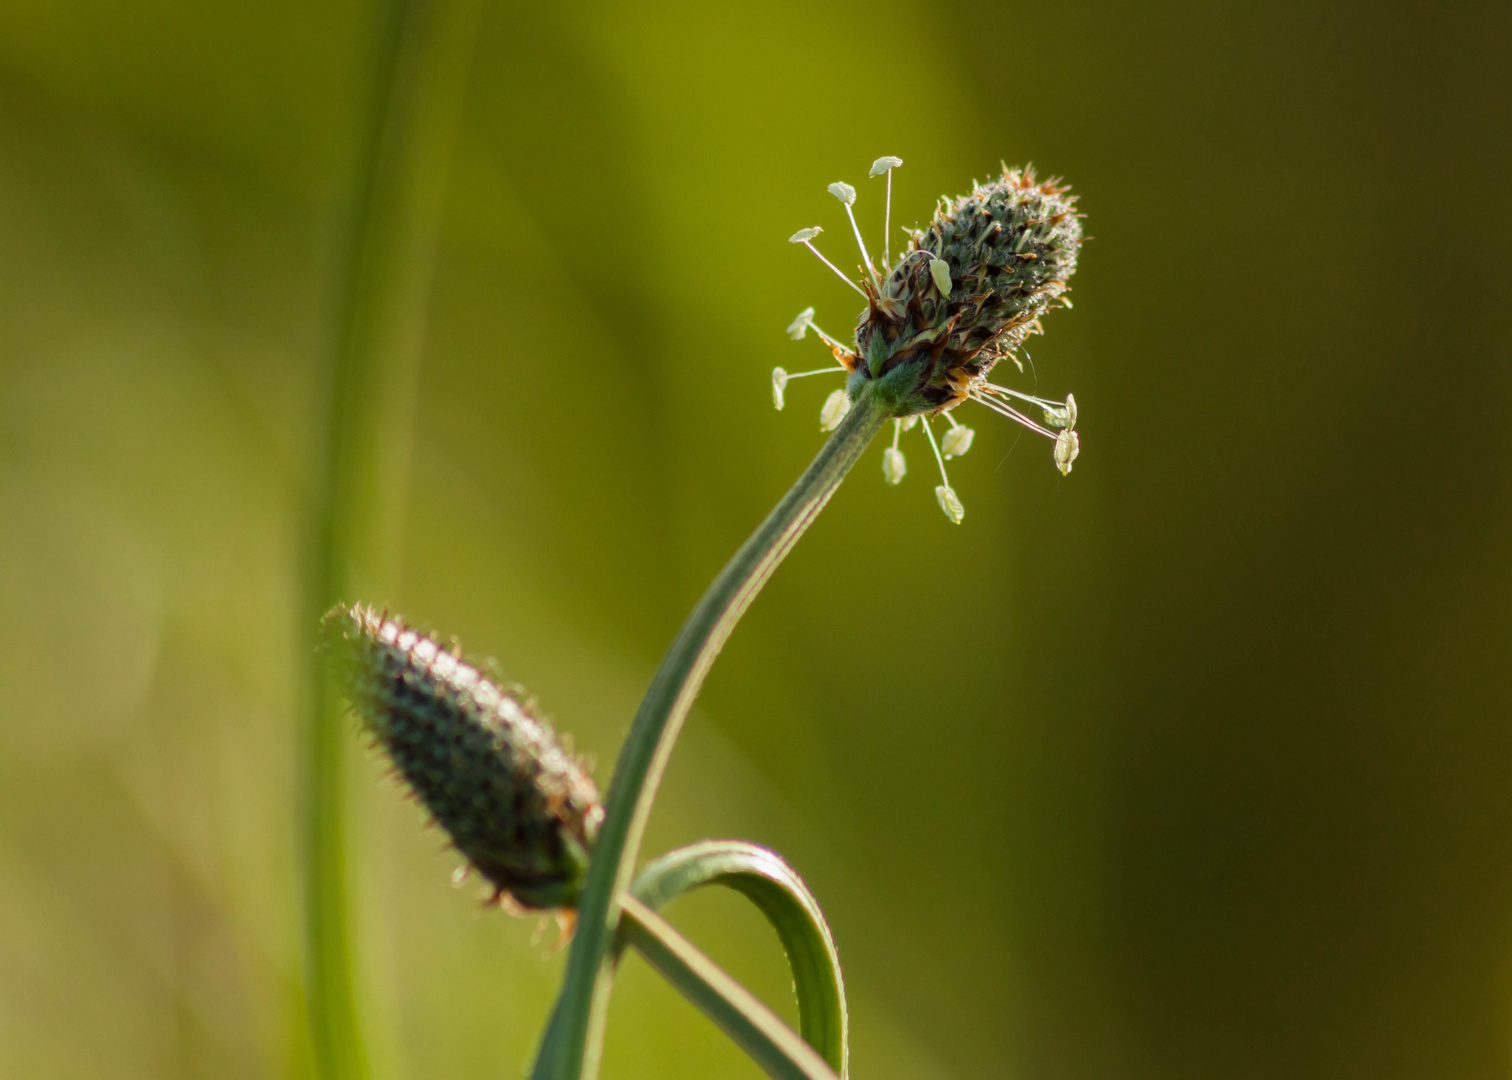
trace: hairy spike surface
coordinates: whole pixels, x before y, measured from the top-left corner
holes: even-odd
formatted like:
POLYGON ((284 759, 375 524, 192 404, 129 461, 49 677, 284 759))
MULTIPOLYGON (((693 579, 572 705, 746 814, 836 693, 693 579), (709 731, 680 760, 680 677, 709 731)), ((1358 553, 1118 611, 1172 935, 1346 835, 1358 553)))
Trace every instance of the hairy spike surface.
POLYGON ((337 606, 324 619, 325 640, 351 706, 368 731, 374 735, 403 778, 469 862, 505 897, 530 910, 574 907, 603 814, 594 782, 525 701, 486 678, 475 665, 464 662, 454 641, 443 642, 409 628, 399 619, 363 606, 337 606))
POLYGON ((870 304, 859 319, 856 335, 858 361, 850 377, 849 391, 853 398, 865 382, 875 381, 898 417, 951 407, 965 399, 973 380, 980 380, 999 359, 1013 352, 1032 331, 1050 302, 1062 295, 1075 268, 1082 235, 1074 198, 1055 180, 1037 182, 1032 171, 1005 169, 1000 181, 974 185, 971 195, 942 200, 928 227, 913 234, 913 243, 894 266, 879 292, 867 283, 870 304))

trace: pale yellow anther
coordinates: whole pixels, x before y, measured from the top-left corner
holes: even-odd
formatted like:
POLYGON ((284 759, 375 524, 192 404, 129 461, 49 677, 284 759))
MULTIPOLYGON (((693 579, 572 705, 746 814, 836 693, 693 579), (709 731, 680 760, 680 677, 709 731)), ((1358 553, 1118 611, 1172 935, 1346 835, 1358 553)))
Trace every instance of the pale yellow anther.
POLYGON ((1063 475, 1068 475, 1072 468, 1073 463, 1079 453, 1079 435, 1069 428, 1060 432, 1056 439, 1054 451, 1054 459, 1057 467, 1063 475))
POLYGON ((935 487, 935 493, 941 509, 952 522, 958 524, 964 519, 964 509, 952 488, 942 484, 935 487))
POLYGON ((948 298, 951 292, 952 285, 948 265, 945 261, 931 257, 929 264, 929 272, 934 283, 942 296, 948 298))
POLYGON ((831 431, 838 427, 850 409, 850 400, 844 389, 837 389, 830 394, 822 407, 820 420, 822 431, 831 431))
POLYGON ((959 425, 947 431, 941 441, 941 448, 943 455, 947 460, 956 457, 962 456, 970 449, 974 436, 974 430, 963 425, 959 425))

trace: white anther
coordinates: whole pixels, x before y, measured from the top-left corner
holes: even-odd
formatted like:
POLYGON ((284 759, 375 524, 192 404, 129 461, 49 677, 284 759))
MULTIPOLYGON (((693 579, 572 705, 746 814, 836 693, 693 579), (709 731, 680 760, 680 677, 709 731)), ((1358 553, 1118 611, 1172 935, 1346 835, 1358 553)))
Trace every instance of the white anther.
POLYGON ((903 163, 902 159, 894 156, 884 156, 878 158, 871 166, 869 176, 874 177, 881 175, 894 168, 900 167, 903 163))
POLYGON ((850 409, 850 400, 844 389, 837 389, 830 394, 822 407, 820 420, 822 431, 831 431, 838 427, 850 409))
POLYGON ((1068 475, 1072 468, 1072 464, 1079 453, 1079 436, 1074 430, 1066 429, 1057 436, 1054 451, 1054 459, 1057 467, 1063 476, 1068 475))
POLYGON ((791 340, 802 340, 812 323, 812 318, 815 312, 814 307, 810 307, 802 311, 789 326, 786 331, 791 340))
POLYGON ((964 509, 952 488, 942 484, 935 487, 935 493, 941 509, 953 523, 960 524, 964 516, 964 509))
POLYGON ((1073 396, 1069 394, 1065 405, 1059 407, 1045 402, 1041 406, 1045 414, 1046 425, 1052 428, 1068 430, 1074 428, 1077 417, 1076 403, 1073 396))
POLYGON ((920 420, 920 414, 913 414, 901 420, 901 430, 906 432, 912 429, 920 420))
POLYGON ((803 229, 802 229, 792 235, 789 239, 789 243, 806 243, 812 240, 822 233, 822 227, 817 226, 803 229))
POLYGON ((929 271, 935 285, 944 298, 948 298, 951 292, 952 285, 947 262, 931 256, 929 263, 929 271))
POLYGON ((906 462, 903 454, 896 447, 887 447, 884 451, 882 466, 883 475, 887 483, 894 485, 899 484, 906 474, 906 462))
POLYGON ((773 369, 772 376, 772 393, 774 405, 777 410, 782 410, 784 406, 784 391, 790 375, 780 366, 773 369))
POLYGON ((970 448, 974 437, 974 430, 963 425, 957 425, 946 432, 941 442, 941 450, 946 460, 964 455, 970 448))
POLYGON ((829 185, 827 191, 847 206, 853 205, 856 199, 856 190, 850 185, 843 182, 836 182, 829 185))

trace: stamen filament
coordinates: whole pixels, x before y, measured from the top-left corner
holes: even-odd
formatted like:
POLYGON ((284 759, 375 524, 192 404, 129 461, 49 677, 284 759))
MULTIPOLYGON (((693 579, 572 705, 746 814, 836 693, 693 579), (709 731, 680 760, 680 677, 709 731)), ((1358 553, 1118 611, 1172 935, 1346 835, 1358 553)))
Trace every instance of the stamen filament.
POLYGON ((899 439, 902 432, 902 419, 895 419, 894 424, 894 434, 892 444, 892 448, 896 450, 898 446, 899 439))
POLYGON ((870 301, 865 291, 820 253, 810 240, 803 240, 802 243, 818 258, 848 285, 870 301))
POLYGON ((928 416, 922 416, 922 425, 937 461, 944 486, 949 489, 950 485, 943 457, 932 431, 928 416))
POLYGON ((1045 437, 1055 439, 1057 435, 1011 407, 974 391, 970 396, 974 400, 1000 415, 1004 416, 1045 437))
POLYGON ((891 266, 890 255, 890 214, 892 190, 892 170, 890 168, 887 174, 887 189, 884 222, 884 270, 888 270, 891 266))
POLYGON ((854 234, 857 240, 863 262, 879 292, 881 288, 881 283, 876 270, 871 261, 860 230, 855 218, 851 204, 845 203, 845 210, 852 225, 854 234))
POLYGON ((805 372, 788 374, 785 379, 789 380, 819 374, 841 372, 848 370, 842 366, 836 366, 822 369, 817 369, 805 372))
POLYGON ((1043 408, 1058 409, 1065 409, 1065 402, 1050 401, 1033 396, 1024 394, 995 384, 985 383, 980 386, 985 391, 1006 395, 1043 408))

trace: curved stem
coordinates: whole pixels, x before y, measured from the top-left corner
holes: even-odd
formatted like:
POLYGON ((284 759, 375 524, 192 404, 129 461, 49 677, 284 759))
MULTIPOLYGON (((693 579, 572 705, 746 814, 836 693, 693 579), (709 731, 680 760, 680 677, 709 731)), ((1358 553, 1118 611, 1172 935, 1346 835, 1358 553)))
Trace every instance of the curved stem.
POLYGON ((629 889, 641 837, 663 772, 681 726, 708 671, 732 629, 776 567, 816 517, 888 417, 885 406, 864 391, 805 472, 718 575, 682 627, 658 668, 620 753, 606 804, 606 813, 579 904, 579 918, 561 997, 532 1074, 535 1080, 590 1080, 596 1075, 613 969, 611 950, 620 913, 614 899, 629 889))
POLYGON ((383 564, 392 557, 408 453, 408 429, 433 252, 480 0, 386 0, 375 28, 373 59, 333 271, 328 361, 317 411, 313 474, 305 523, 304 578, 299 632, 304 688, 301 778, 305 987, 316 1073, 327 1080, 359 1080, 368 1074, 354 981, 346 865, 344 758, 348 736, 340 705, 315 654, 321 615, 359 580, 386 579, 383 564))
POLYGON ((842 1080, 820 1053, 791 1030, 780 1018, 633 895, 621 896, 620 933, 654 968, 745 1051, 774 1080, 842 1080))
POLYGON ((740 840, 709 840, 664 854, 642 870, 632 885, 631 896, 654 912, 684 892, 718 883, 742 893, 756 905, 776 931, 789 961, 794 989, 798 1002, 801 1037, 820 1054, 841 1078, 848 1076, 848 1017, 841 966, 831 932, 818 903, 799 874, 774 851, 740 840))

